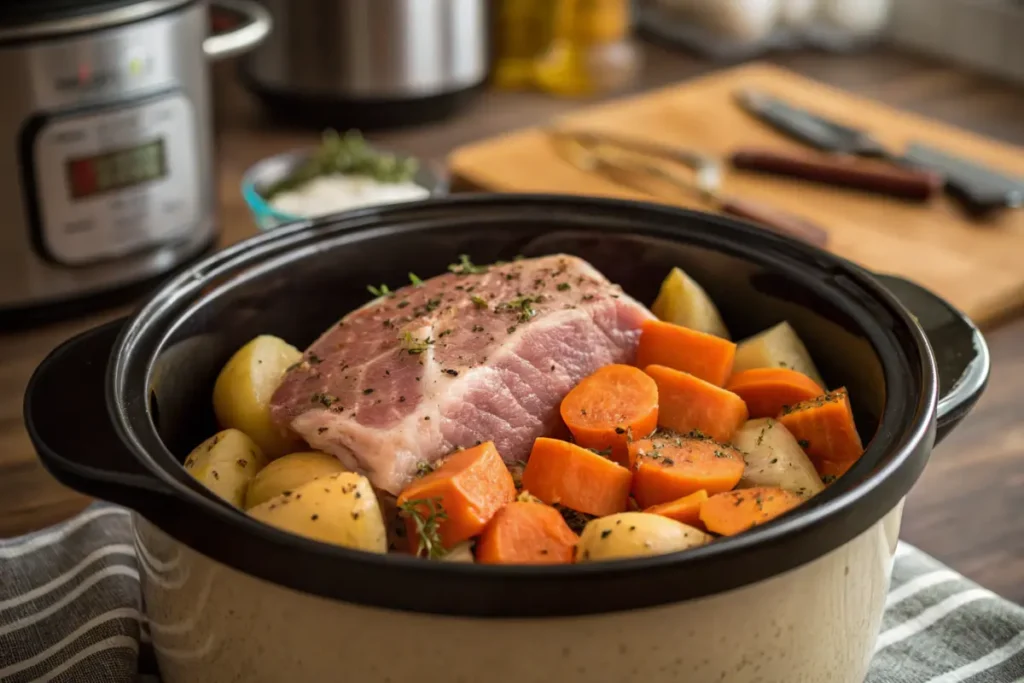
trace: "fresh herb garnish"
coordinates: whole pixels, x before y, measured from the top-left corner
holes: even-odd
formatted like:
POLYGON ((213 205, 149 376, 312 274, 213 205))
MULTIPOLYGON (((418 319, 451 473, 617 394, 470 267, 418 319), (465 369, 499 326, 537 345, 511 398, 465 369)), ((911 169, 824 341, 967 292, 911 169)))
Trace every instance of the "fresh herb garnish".
POLYGON ((541 297, 527 296, 520 296, 515 299, 499 304, 495 310, 499 312, 509 311, 516 312, 519 322, 527 322, 536 316, 537 312, 533 305, 541 301, 541 297))
POLYGON ((407 501, 399 506, 406 518, 413 521, 418 542, 416 556, 425 556, 431 559, 439 559, 446 554, 439 533, 439 524, 448 517, 440 498, 418 499, 407 501), (426 508, 426 512, 421 508, 426 508))
POLYGON ((559 283, 556 287, 558 291, 567 291, 571 289, 571 285, 567 282, 562 282, 564 283, 559 283))
POLYGON ((421 461, 417 463, 417 471, 416 469, 417 476, 424 476, 431 473, 435 471, 435 467, 430 463, 426 461, 421 461))
POLYGON ((372 285, 367 285, 367 290, 372 294, 377 297, 389 296, 392 292, 386 284, 381 284, 379 288, 372 285))
POLYGON ((422 339, 417 338, 408 331, 404 331, 400 337, 400 344, 402 349, 411 355, 419 355, 426 351, 430 345, 434 344, 434 340, 430 338, 422 339))
POLYGON ((460 254, 458 263, 451 264, 447 267, 450 272, 462 275, 473 274, 480 274, 488 272, 488 266, 478 266, 473 264, 467 254, 460 254))
POLYGON ((478 295, 474 295, 470 297, 472 302, 477 308, 482 309, 487 309, 488 305, 487 301, 482 297, 478 295))
POLYGON ((423 280, 416 275, 415 273, 409 272, 408 277, 412 285, 419 286, 423 285, 423 280))
POLYGON ((297 169, 262 193, 263 197, 268 200, 280 193, 300 187, 320 176, 340 174, 369 176, 381 182, 396 183, 411 180, 419 167, 415 158, 399 158, 393 154, 380 152, 369 145, 358 131, 349 131, 342 135, 333 130, 324 131, 321 144, 297 169))

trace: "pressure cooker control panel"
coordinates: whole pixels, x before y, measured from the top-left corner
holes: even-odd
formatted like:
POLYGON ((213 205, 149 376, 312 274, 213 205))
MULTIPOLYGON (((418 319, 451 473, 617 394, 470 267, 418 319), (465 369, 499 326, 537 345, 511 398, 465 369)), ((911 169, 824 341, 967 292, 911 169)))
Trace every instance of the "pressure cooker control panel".
POLYGON ((30 129, 32 137, 23 148, 31 155, 31 180, 28 184, 38 242, 49 258, 65 265, 83 265, 166 243, 187 235, 199 222, 201 205, 198 171, 201 162, 193 105, 179 92, 131 105, 37 119, 30 129))

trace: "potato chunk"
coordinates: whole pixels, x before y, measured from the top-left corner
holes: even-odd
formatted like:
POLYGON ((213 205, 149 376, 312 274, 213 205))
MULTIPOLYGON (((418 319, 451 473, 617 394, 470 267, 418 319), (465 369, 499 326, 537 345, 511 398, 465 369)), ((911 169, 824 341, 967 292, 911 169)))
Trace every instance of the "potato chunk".
POLYGON ((770 418, 750 420, 733 436, 733 445, 744 453, 746 467, 737 488, 775 487, 784 489, 805 498, 809 498, 824 490, 824 485, 814 466, 795 438, 782 423, 770 418))
POLYGON ((250 341, 232 356, 221 371, 214 386, 213 405, 218 422, 224 428, 235 428, 245 433, 258 444, 268 458, 273 459, 301 449, 303 443, 293 435, 282 433, 270 419, 270 400, 288 367, 302 360, 301 351, 275 336, 263 335, 250 341))
POLYGON ((247 435, 236 429, 226 429, 201 443, 185 459, 184 468, 196 479, 217 495, 238 507, 242 507, 249 482, 266 464, 266 459, 258 446, 247 435))
POLYGON ((289 454, 271 462, 250 481, 245 500, 245 508, 251 508, 279 495, 287 490, 293 490, 310 481, 319 477, 348 471, 336 457, 322 452, 310 451, 289 454))
POLYGON ((589 521, 581 534, 577 552, 577 562, 591 562, 670 553, 704 545, 710 541, 710 537, 702 531, 663 516, 638 512, 624 512, 589 521))
POLYGON ((734 360, 733 373, 758 368, 787 368, 800 372, 809 377, 822 387, 826 386, 805 345, 788 322, 783 322, 743 341, 738 344, 734 360))
POLYGON ((361 475, 349 471, 319 478, 253 507, 248 512, 253 518, 290 532, 324 542, 375 553, 387 553, 387 536, 378 501, 368 480, 361 475))
POLYGON ((679 268, 673 268, 662 284, 659 294, 651 308, 652 312, 661 320, 705 333, 728 339, 730 335, 715 305, 702 287, 679 268))

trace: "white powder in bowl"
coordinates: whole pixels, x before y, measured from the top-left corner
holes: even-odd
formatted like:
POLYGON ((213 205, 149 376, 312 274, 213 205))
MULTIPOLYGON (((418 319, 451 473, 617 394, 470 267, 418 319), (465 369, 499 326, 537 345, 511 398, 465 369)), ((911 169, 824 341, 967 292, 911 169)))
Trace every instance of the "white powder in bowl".
POLYGON ((427 198, 430 193, 426 188, 409 181, 394 183, 384 183, 367 176, 350 176, 337 174, 318 177, 295 189, 279 193, 269 203, 274 209, 288 214, 305 217, 312 217, 367 206, 412 201, 427 198))

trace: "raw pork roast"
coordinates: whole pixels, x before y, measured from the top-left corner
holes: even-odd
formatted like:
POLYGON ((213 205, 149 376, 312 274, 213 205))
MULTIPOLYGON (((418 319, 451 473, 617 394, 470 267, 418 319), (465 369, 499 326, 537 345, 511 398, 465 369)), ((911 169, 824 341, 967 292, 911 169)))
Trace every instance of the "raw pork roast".
POLYGON ((377 299, 345 317, 310 346, 303 362, 289 370, 272 399, 273 420, 301 436, 312 447, 338 456, 348 466, 365 473, 376 487, 397 494, 415 475, 422 462, 430 463, 458 448, 492 440, 507 462, 527 459, 535 437, 551 433, 559 423, 559 404, 567 392, 583 378, 605 364, 633 362, 641 324, 652 316, 647 309, 624 294, 582 258, 557 255, 486 267, 475 267, 466 260, 452 272, 377 299))

